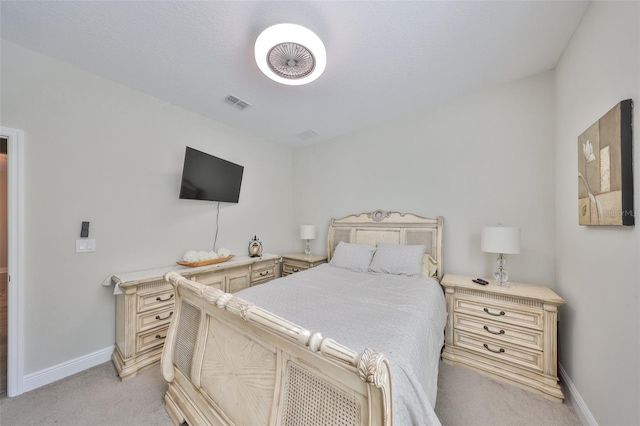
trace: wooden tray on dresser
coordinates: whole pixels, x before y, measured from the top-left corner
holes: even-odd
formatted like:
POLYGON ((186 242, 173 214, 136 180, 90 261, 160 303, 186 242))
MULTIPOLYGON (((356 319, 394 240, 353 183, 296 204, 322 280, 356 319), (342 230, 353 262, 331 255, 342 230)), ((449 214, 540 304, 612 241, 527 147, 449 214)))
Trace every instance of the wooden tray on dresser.
POLYGON ((229 255, 228 257, 215 259, 206 260, 206 261, 193 262, 177 261, 176 263, 183 266, 192 267, 197 267, 226 262, 236 256, 234 255, 229 255))

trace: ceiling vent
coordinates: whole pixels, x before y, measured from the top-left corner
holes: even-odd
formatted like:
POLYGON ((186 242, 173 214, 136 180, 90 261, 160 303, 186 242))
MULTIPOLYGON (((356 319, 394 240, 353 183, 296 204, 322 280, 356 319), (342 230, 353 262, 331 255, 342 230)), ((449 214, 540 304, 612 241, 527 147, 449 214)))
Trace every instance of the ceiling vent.
POLYGON ((252 105, 234 95, 230 94, 229 94, 222 100, 226 103, 240 110, 244 110, 252 105))
POLYGON ((295 135, 301 139, 306 140, 308 140, 313 138, 319 136, 319 133, 311 129, 304 131, 295 135))

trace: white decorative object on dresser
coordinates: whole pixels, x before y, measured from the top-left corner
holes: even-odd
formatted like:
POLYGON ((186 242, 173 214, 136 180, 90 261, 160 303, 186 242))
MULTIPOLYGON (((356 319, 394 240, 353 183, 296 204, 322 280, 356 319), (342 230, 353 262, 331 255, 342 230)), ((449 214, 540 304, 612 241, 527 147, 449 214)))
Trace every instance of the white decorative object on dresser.
POLYGON ((495 280, 487 280, 490 284, 482 285, 472 282, 473 277, 446 274, 441 283, 445 290, 448 316, 445 334, 445 347, 441 358, 452 364, 461 364, 483 373, 535 392, 549 399, 560 402, 565 398, 557 379, 557 308, 565 301, 549 288, 538 285, 510 282, 508 286, 498 286, 495 280))
POLYGON ((327 262, 327 256, 313 255, 309 255, 298 253, 291 253, 282 256, 282 276, 286 276, 298 272, 306 270, 327 262))
POLYGON ((247 256, 237 256, 223 263, 191 268, 177 265, 158 269, 113 275, 111 280, 120 289, 122 294, 116 294, 116 344, 112 358, 117 371, 122 380, 135 377, 139 371, 157 363, 160 359, 169 324, 174 315, 174 307, 175 293, 172 286, 164 280, 164 274, 172 271, 199 283, 229 293, 233 293, 254 285, 265 283, 279 276, 279 255, 266 254, 259 258, 251 258, 247 256))

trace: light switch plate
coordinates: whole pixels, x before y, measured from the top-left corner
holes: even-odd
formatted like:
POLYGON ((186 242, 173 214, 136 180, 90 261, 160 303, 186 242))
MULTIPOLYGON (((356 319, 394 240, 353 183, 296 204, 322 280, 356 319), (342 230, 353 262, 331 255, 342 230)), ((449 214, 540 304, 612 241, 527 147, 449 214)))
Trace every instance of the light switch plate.
POLYGON ((96 248, 96 244, 95 239, 78 239, 80 240, 76 240, 76 253, 95 252, 96 248))

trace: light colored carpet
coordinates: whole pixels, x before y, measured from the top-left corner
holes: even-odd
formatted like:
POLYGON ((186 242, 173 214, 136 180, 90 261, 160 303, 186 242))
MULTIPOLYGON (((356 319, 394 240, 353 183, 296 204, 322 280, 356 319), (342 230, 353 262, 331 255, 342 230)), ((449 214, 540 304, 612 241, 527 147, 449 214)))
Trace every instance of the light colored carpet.
POLYGON ((438 393, 435 411, 443 425, 497 425, 511 426, 524 425, 583 425, 569 402, 559 403, 548 400, 541 396, 525 390, 485 376, 464 367, 449 365, 440 361, 438 387, 438 393))
MULTIPOLYGON (((14 398, 0 397, 0 424, 4 426, 19 425, 101 425, 109 426, 126 425, 173 425, 164 408, 163 396, 167 388, 157 365, 130 380, 120 383, 112 363, 109 362, 14 398)), ((581 425, 579 419, 569 404, 558 404, 521 389, 491 379, 462 367, 453 367, 441 362, 440 366, 438 398, 436 412, 443 425, 581 425)))
POLYGON ((16 425, 76 425, 80 426, 89 425, 164 425, 169 426, 173 424, 164 408, 164 396, 167 386, 160 373, 159 365, 149 369, 132 379, 121 383, 112 363, 108 362, 13 398, 3 397, 0 401, 0 422, 1 426, 16 425))

